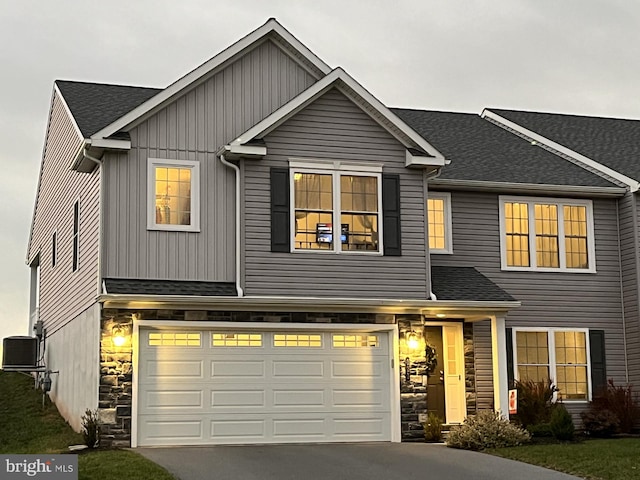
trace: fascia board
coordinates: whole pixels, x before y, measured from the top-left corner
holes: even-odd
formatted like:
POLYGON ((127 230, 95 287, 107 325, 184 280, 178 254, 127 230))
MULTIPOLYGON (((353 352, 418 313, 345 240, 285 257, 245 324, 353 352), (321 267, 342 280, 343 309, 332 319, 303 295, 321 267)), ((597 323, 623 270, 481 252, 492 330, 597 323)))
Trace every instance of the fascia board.
POLYGON ((254 139, 262 137, 272 131, 296 113, 304 108, 334 86, 359 105, 363 101, 371 108, 405 134, 414 144, 410 144, 382 123, 378 122, 386 130, 401 142, 406 147, 420 147, 436 160, 445 161, 443 155, 403 121, 366 90, 342 69, 338 67, 306 90, 258 123, 230 143, 230 145, 242 145, 254 139), (361 98, 354 98, 352 91, 361 98), (341 83, 349 88, 340 88, 341 83))
POLYGON ((569 194, 573 196, 611 198, 624 196, 628 190, 623 187, 600 187, 594 186, 560 185, 517 183, 483 181, 451 179, 438 178, 429 181, 429 187, 438 187, 456 190, 469 190, 491 192, 513 192, 524 193, 533 195, 548 194, 560 195, 565 197, 569 194))
POLYGON ((489 118, 532 139, 572 158, 610 177, 615 179, 628 186, 631 192, 637 192, 640 188, 640 182, 606 166, 569 148, 562 145, 539 134, 507 119, 488 109, 484 109, 481 115, 482 118, 489 118))
POLYGON ((213 70, 232 59, 254 43, 258 42, 273 31, 286 41, 304 57, 326 75, 331 71, 330 67, 314 54, 274 19, 269 19, 266 23, 226 49, 175 82, 148 100, 109 125, 92 135, 91 139, 106 138, 129 125, 142 116, 157 107, 213 70))
POLYGON ((90 147, 95 148, 109 150, 131 150, 131 140, 103 139, 105 138, 99 138, 97 139, 92 139, 90 142, 90 147))

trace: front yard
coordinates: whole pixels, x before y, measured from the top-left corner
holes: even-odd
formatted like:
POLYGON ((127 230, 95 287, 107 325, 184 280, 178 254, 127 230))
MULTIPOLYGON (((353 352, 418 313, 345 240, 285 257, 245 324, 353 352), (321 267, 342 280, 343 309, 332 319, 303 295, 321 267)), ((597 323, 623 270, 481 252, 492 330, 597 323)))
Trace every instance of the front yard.
MULTIPOLYGON (((74 432, 59 415, 55 406, 50 403, 47 396, 44 409, 42 403, 42 394, 33 388, 33 379, 29 376, 17 373, 0 372, 0 454, 13 454, 68 453, 67 446, 83 443, 82 436, 74 432)), ((173 476, 152 462, 131 451, 121 450, 93 450, 79 455, 79 480, 120 480, 124 478, 131 480, 174 480, 173 476)))
POLYGON ((541 445, 534 445, 488 450, 491 454, 549 468, 592 480, 623 480, 640 479, 640 438, 621 438, 619 439, 597 439, 576 443, 565 443, 541 445))

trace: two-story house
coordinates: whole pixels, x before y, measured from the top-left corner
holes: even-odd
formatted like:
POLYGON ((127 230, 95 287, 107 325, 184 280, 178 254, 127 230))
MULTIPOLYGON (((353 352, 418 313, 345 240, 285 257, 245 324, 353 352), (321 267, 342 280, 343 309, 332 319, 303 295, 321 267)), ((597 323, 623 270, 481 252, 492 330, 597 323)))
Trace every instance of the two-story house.
POLYGON ((166 88, 158 89, 62 81, 55 81, 28 252, 32 273, 31 320, 43 322, 46 333, 41 349, 48 369, 56 371, 50 396, 76 429, 85 410, 98 408, 108 442, 126 446, 312 442, 395 441, 419 437, 424 413, 434 411, 451 424, 482 407, 507 412, 508 383, 512 377, 554 377, 564 399, 578 411, 607 376, 624 381, 628 374, 623 285, 618 212, 627 190, 617 179, 529 141, 476 115, 388 109, 342 69, 329 67, 272 18, 267 23, 166 88))

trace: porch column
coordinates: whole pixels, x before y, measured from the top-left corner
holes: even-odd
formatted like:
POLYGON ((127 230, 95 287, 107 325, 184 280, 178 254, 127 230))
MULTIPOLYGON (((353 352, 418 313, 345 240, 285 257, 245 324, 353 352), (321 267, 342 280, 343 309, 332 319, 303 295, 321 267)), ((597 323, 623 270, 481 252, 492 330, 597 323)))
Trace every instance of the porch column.
POLYGON ((508 382, 507 363, 506 342, 505 317, 496 315, 491 317, 492 358, 493 363, 494 406, 496 411, 500 412, 504 418, 509 418, 508 397, 508 382))

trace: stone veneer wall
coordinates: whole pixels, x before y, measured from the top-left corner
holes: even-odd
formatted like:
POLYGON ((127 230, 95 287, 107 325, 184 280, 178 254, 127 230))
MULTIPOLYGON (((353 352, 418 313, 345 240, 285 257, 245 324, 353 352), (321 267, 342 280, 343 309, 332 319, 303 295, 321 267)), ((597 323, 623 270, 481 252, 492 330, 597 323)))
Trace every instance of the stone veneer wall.
POLYGON ((475 364, 473 333, 473 323, 464 323, 463 326, 465 377, 465 383, 466 405, 467 415, 473 415, 477 413, 477 406, 475 364))
POLYGON ((99 399, 99 418, 101 422, 102 434, 101 444, 105 446, 128 447, 131 443, 132 387, 132 347, 130 339, 121 347, 114 346, 111 339, 113 327, 117 325, 125 329, 127 335, 132 332, 134 313, 140 319, 198 321, 264 322, 289 323, 367 323, 392 324, 395 320, 394 315, 384 314, 298 313, 194 311, 180 310, 155 310, 103 309, 101 319, 100 374, 99 399))

